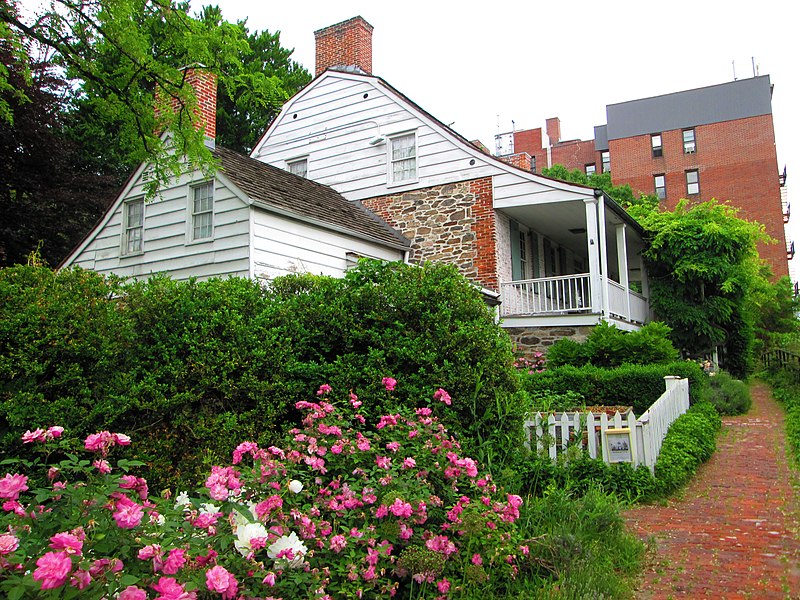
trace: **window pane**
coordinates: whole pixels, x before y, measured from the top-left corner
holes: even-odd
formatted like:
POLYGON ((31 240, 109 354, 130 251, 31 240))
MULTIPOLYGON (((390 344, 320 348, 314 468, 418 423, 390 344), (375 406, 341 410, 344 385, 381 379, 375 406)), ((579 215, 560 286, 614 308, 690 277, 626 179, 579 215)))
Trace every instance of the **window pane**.
POLYGON ((206 184, 194 189, 194 212, 199 213, 212 210, 213 195, 211 194, 212 188, 210 184, 206 184))
POLYGON ((699 194, 699 174, 697 170, 686 171, 687 194, 699 194))
POLYGON ((655 148, 660 148, 662 145, 661 138, 661 134, 651 135, 651 140, 652 146, 655 150, 655 148))
POLYGON ((290 172, 294 174, 302 177, 306 177, 308 170, 308 163, 307 159, 303 159, 292 162, 288 164, 290 172))
POLYGON ((127 214, 127 227, 139 227, 142 225, 143 217, 143 202, 137 201, 135 202, 127 203, 128 216, 127 214))
POLYGON ((195 216, 194 223, 194 233, 193 235, 194 239, 201 239, 211 237, 212 231, 212 214, 210 213, 203 213, 195 216))
POLYGON ((391 161, 392 165, 391 169, 392 181, 399 181, 412 180, 416 178, 416 158, 415 135, 413 134, 391 139, 391 161))
POLYGON ((209 238, 213 235, 213 182, 207 183, 193 188, 192 227, 192 240, 209 238))

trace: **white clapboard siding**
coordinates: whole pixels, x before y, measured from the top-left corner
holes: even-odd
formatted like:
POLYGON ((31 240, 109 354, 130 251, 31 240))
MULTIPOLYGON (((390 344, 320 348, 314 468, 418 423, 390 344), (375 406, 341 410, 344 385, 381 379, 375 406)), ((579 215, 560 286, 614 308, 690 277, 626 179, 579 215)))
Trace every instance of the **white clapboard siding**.
POLYGON ((253 273, 255 277, 270 279, 277 276, 295 272, 302 272, 340 277, 345 273, 349 254, 388 260, 402 260, 404 252, 397 250, 393 250, 372 242, 289 218, 255 207, 253 214, 253 273))
POLYGON ((667 389, 651 407, 637 419, 632 410, 623 415, 617 411, 611 418, 605 411, 598 414, 577 412, 550 414, 535 413, 524 422, 525 444, 528 449, 535 447, 538 453, 546 450, 551 459, 556 459, 573 445, 586 452, 590 458, 601 458, 606 462, 610 462, 607 445, 602 442, 608 429, 628 428, 630 432, 630 448, 633 466, 645 465, 652 471, 655 465, 664 439, 669 428, 676 419, 689 409, 689 391, 688 380, 668 375, 665 379, 667 389))
POLYGON ((349 199, 361 199, 491 175, 499 172, 497 166, 478 151, 443 133, 441 126, 373 78, 333 72, 328 72, 311 84, 288 104, 253 153, 254 157, 284 169, 288 159, 308 155, 309 177, 332 187, 349 199), (388 143, 370 145, 369 141, 380 135, 390 135, 416 130, 418 143, 417 152, 419 180, 402 186, 387 186, 387 165, 388 143))
POLYGON ((115 209, 99 230, 93 232, 87 245, 76 255, 70 258, 66 264, 73 264, 102 273, 122 276, 143 277, 156 273, 165 273, 175 279, 184 279, 194 276, 201 278, 234 275, 248 276, 250 272, 249 239, 249 206, 219 181, 215 181, 214 202, 214 235, 210 241, 193 242, 188 239, 187 222, 189 216, 189 203, 190 183, 207 180, 198 172, 185 174, 171 185, 163 189, 154 200, 146 202, 144 212, 143 253, 127 256, 121 254, 121 230, 123 201, 142 196, 143 191, 141 175, 133 184, 123 198, 118 200, 115 209))

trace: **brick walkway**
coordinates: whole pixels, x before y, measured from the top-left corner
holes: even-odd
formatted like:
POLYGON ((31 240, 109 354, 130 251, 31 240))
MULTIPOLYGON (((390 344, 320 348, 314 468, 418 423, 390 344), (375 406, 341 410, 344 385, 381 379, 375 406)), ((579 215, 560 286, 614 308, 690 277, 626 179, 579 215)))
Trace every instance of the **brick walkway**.
POLYGON ((637 594, 638 599, 700 598, 709 597, 724 599, 767 599, 800 598, 800 536, 785 448, 783 412, 763 383, 752 385, 753 407, 746 416, 724 418, 716 452, 710 461, 701 467, 689 485, 665 506, 643 506, 627 511, 625 516, 631 529, 643 538, 653 540, 653 552, 637 594))

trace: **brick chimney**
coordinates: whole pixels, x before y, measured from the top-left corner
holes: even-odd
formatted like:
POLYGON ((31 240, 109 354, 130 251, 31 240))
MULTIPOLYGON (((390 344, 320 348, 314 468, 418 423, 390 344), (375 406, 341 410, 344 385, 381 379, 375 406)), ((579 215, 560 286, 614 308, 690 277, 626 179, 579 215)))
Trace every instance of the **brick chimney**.
POLYGON ((551 146, 555 145, 559 143, 561 138, 560 125, 560 119, 557 117, 546 119, 546 130, 549 140, 551 146))
MULTIPOLYGON (((217 83, 217 75, 201 65, 193 65, 182 69, 183 77, 183 84, 191 86, 195 94, 198 106, 193 118, 195 128, 204 130, 205 136, 210 141, 212 146, 216 136, 217 83)), ((169 108, 176 113, 180 108, 180 101, 172 96, 169 100, 169 108)), ((156 122, 158 127, 159 116, 162 108, 157 101, 155 112, 156 122)))
POLYGON ((372 35, 373 27, 360 16, 324 28, 314 32, 316 44, 316 63, 315 76, 319 75, 329 68, 338 68, 370 75, 372 71, 372 35))

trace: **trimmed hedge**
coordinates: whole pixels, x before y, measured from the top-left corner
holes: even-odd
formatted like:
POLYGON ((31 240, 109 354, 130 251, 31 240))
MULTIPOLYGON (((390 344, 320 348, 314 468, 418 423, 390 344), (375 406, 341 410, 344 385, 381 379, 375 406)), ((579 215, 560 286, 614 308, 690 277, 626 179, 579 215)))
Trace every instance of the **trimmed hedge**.
POLYGON ((699 365, 690 361, 678 361, 667 364, 645 365, 625 365, 611 370, 590 365, 582 367, 566 366, 547 369, 543 372, 526 375, 524 382, 525 389, 530 393, 549 391, 561 394, 569 392, 576 392, 582 395, 588 405, 632 406, 637 416, 643 412, 665 392, 664 376, 673 375, 689 379, 691 403, 702 401, 706 397, 708 386, 708 378, 699 365))
POLYGON ((657 492, 661 495, 670 494, 689 481, 700 464, 708 460, 716 449, 716 435, 721 426, 721 419, 711 402, 701 402, 690 407, 689 411, 677 419, 670 428, 661 448, 655 467, 655 475, 657 483, 657 492))
POLYGON ((236 444, 248 438, 266 446, 277 442, 284 431, 299 422, 293 405, 324 383, 378 400, 362 408, 370 420, 400 404, 426 403, 440 386, 454 397, 452 407, 437 402, 437 414, 454 434, 465 436, 464 449, 483 461, 502 461, 520 447, 522 432, 507 425, 522 420, 525 403, 518 397, 519 385, 510 339, 494 320, 480 294, 453 266, 428 264, 422 267, 364 261, 343 279, 296 274, 274 280, 269 289, 247 279, 176 282, 163 277, 128 284, 74 268, 57 272, 45 268, 21 266, 0 270, 0 453, 24 453, 18 437, 28 428, 61 424, 80 436, 102 429, 129 432, 136 440, 137 457, 149 465, 148 477, 157 485, 192 485, 210 464, 227 457, 236 444), (382 377, 394 377, 399 383, 393 393, 381 386, 382 377))

